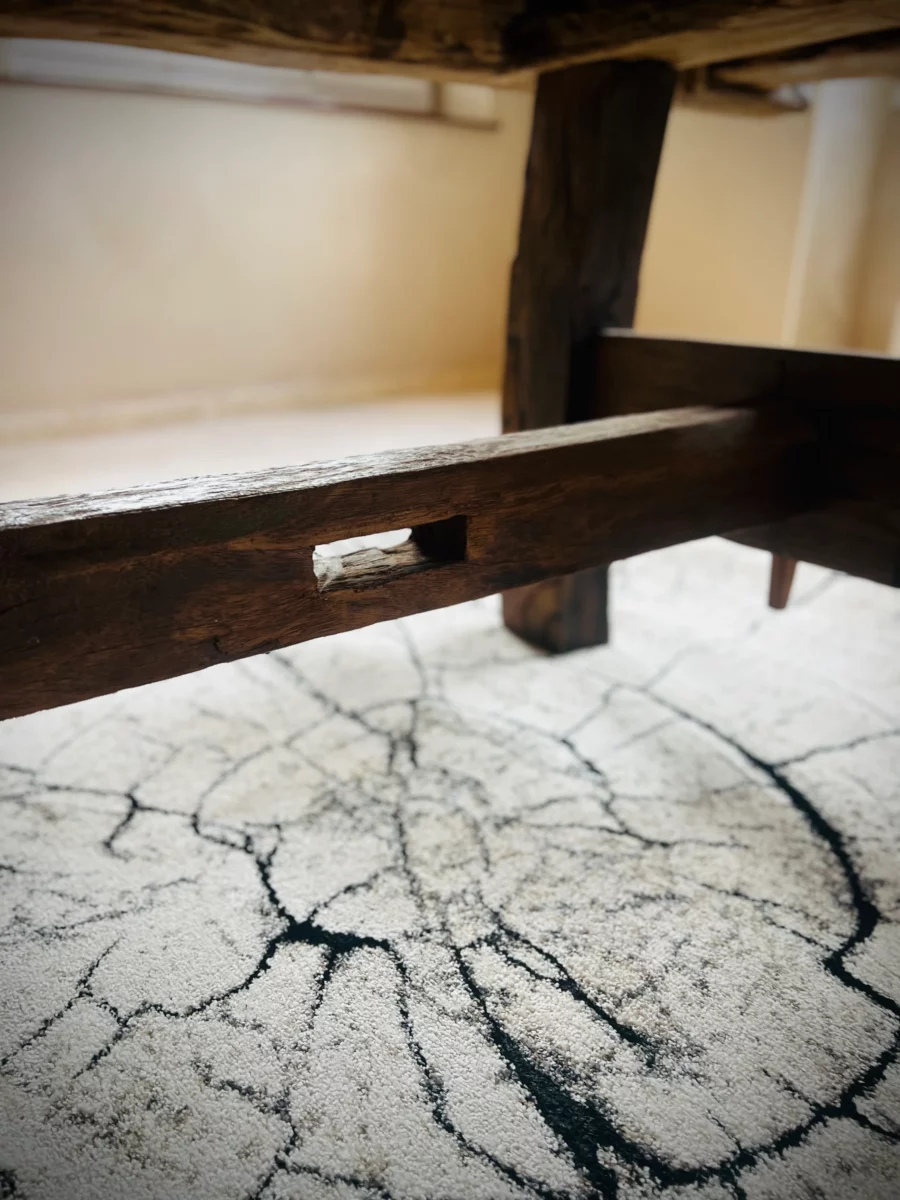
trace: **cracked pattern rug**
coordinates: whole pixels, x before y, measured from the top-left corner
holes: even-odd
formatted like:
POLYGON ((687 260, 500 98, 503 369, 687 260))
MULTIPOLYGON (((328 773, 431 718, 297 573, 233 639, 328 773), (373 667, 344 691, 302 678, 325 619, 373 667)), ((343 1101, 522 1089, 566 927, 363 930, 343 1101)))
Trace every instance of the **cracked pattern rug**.
POLYGON ((552 660, 528 649, 502 629, 496 599, 373 628, 1 725, 0 1195, 40 1200, 327 1200, 510 1200, 526 1198, 895 1200, 900 1193, 900 609, 897 592, 801 566, 791 607, 780 615, 765 610, 766 556, 715 540, 637 558, 614 569, 614 644, 552 660))

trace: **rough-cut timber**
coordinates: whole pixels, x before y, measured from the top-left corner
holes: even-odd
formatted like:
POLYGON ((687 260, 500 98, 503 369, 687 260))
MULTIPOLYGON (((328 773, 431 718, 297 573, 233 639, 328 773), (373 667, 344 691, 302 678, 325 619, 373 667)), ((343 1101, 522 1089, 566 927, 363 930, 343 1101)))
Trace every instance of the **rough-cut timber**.
POLYGON ((810 434, 802 425, 752 412, 696 409, 626 417, 433 449, 397 452, 331 464, 183 481, 104 495, 17 502, 0 507, 0 716, 9 717, 182 673, 393 617, 457 602, 674 543, 781 517, 804 506, 794 484, 793 455, 808 447, 810 434), (414 543, 383 554, 363 550, 326 569, 314 562, 314 546, 353 536, 412 526, 414 543))
POLYGON ((597 58, 656 58, 683 67, 777 52, 810 43, 850 37, 900 26, 897 0, 617 0, 392 0, 95 0, 0 0, 0 36, 67 38, 111 42, 288 66, 324 65, 366 70, 418 71, 437 76, 501 75, 526 69, 543 70, 597 58))
POLYGON ((802 350, 645 337, 626 331, 610 331, 596 342, 596 411, 626 413, 660 410, 698 404, 750 406, 792 413, 814 425, 818 435, 816 476, 822 495, 809 511, 779 524, 735 532, 735 539, 785 557, 813 563, 900 587, 900 362, 895 358, 871 354, 802 350))
MULTIPOLYGON (((506 368, 503 397, 504 430, 510 431, 543 427, 603 415, 595 406, 594 339, 606 325, 630 326, 634 315, 640 263, 656 175, 676 73, 664 63, 608 63, 574 67, 541 76, 537 90, 517 256, 511 276, 506 368)), ((549 580, 503 597, 506 626, 531 643, 556 653, 607 641, 607 571, 602 566, 572 579, 549 580)))

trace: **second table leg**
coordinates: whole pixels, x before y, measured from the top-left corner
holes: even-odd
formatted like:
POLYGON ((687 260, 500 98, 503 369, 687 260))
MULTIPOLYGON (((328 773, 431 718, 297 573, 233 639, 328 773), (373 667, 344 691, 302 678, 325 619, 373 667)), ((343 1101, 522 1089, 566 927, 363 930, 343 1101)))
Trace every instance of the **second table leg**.
MULTIPOLYGON (((576 66, 541 75, 537 89, 517 255, 511 275, 506 368, 503 395, 503 419, 505 432, 572 422, 605 415, 594 386, 594 338, 605 327, 629 327, 633 322, 641 258, 662 144, 676 76, 671 65, 650 61, 609 61, 576 66)), ((607 568, 598 568, 504 593, 504 620, 509 628, 527 641, 554 653, 607 642, 607 568)))

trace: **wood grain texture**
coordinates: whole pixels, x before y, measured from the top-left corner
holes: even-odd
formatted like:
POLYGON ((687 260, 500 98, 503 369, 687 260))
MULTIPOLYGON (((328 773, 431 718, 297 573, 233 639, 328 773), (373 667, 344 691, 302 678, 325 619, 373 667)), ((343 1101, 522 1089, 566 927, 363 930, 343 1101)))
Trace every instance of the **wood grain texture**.
POLYGON ((504 430, 509 431, 542 427, 596 415, 594 378, 595 338, 605 327, 630 327, 635 311, 640 265, 654 187, 676 75, 665 63, 597 63, 542 75, 537 89, 517 252, 511 275, 503 401, 504 430))
MULTIPOLYGON (((662 144, 676 73, 666 64, 651 62, 611 63, 575 67, 541 76, 536 97, 517 255, 511 275, 503 412, 504 430, 532 429, 604 414, 594 408, 594 344, 597 332, 609 325, 630 325, 634 315, 641 257, 662 144)), ((529 642, 554 653, 606 642, 608 638, 606 570, 600 567, 568 580, 548 580, 504 596, 504 617, 508 627, 529 642)))
POLYGON ((821 497, 809 512, 778 525, 735 533, 736 540, 779 554, 889 584, 900 585, 900 360, 873 354, 814 351, 645 337, 626 331, 610 331, 597 342, 596 411, 620 413, 661 410, 689 405, 751 406, 791 414, 812 424, 818 435, 815 476, 821 497))
POLYGON ((8 717, 132 686, 405 614, 454 603, 692 538, 770 520, 803 508, 793 485, 792 457, 809 446, 810 432, 798 424, 742 410, 724 412, 696 409, 625 417, 435 449, 399 452, 323 465, 185 481, 104 495, 17 502, 0 507, 0 716, 8 717), (315 575, 312 547, 338 539, 408 526, 421 531, 415 548, 382 554, 366 551, 342 560, 340 587, 315 575))
POLYGON ((546 69, 598 58, 654 58, 684 67, 777 52, 796 46, 850 37, 900 26, 898 0, 619 0, 441 0, 218 0, 4 0, 0 0, 0 36, 67 38, 111 42, 286 66, 326 65, 361 70, 415 71, 438 77, 480 77, 546 69))

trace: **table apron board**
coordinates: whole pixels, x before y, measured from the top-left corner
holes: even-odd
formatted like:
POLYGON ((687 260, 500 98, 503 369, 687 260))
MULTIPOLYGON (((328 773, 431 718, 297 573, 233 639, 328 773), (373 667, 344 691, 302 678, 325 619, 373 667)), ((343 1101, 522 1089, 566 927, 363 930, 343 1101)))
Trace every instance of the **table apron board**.
POLYGON ((332 0, 244 0, 239 4, 213 0, 0 0, 0 36, 84 40, 211 56, 264 65, 417 74, 440 79, 517 82, 535 73, 590 61, 656 59, 680 69, 730 63, 736 87, 761 74, 767 86, 797 78, 797 52, 806 50, 800 78, 822 78, 834 57, 870 55, 877 69, 885 70, 885 39, 900 26, 897 0, 665 0, 619 0, 615 3, 556 0, 550 5, 519 0, 409 0, 393 5, 374 0, 338 5, 332 0))

